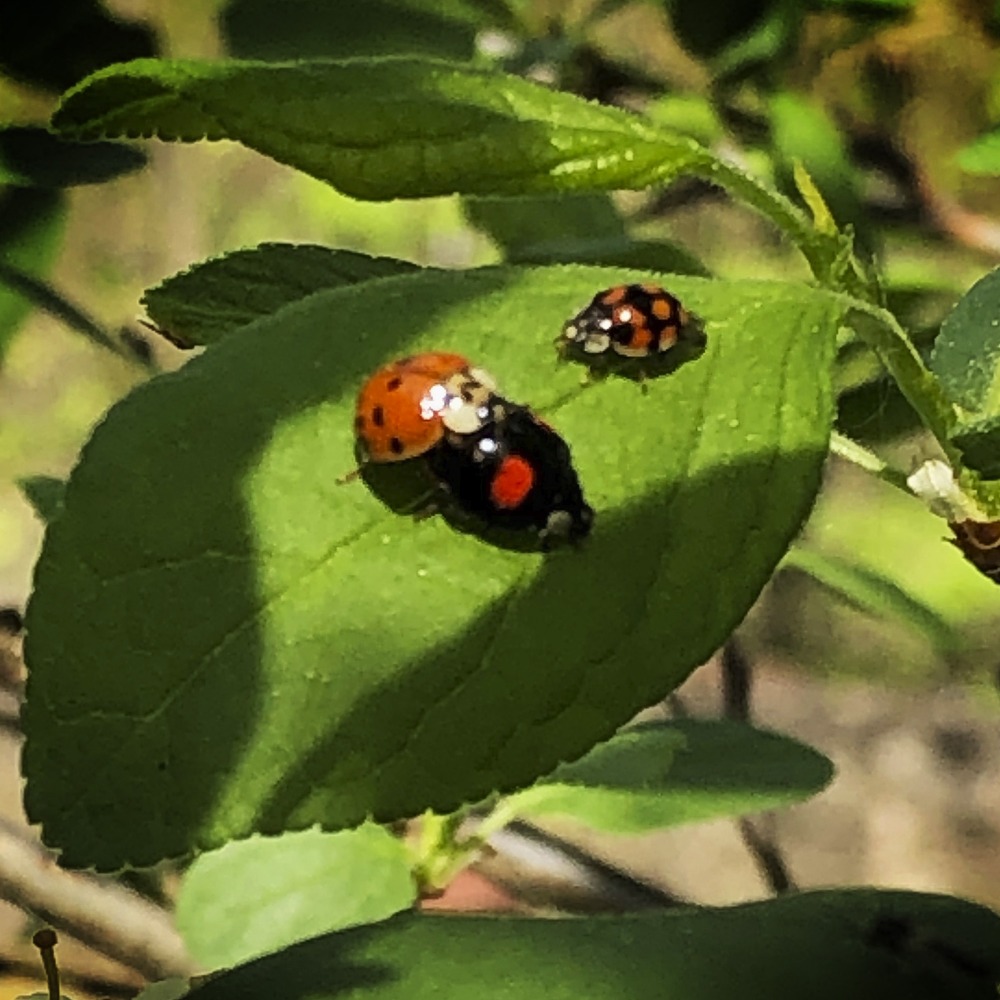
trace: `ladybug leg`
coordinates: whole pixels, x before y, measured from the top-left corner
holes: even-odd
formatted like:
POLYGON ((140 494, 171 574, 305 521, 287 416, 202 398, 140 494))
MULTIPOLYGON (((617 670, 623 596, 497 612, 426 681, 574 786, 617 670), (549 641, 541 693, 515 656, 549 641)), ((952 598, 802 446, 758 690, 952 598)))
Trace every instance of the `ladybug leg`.
POLYGON ((433 487, 415 499, 401 513, 409 514, 415 521, 423 521, 441 512, 443 505, 442 497, 443 491, 441 487, 433 487))
POLYGON ((436 502, 430 501, 421 508, 412 512, 411 517, 416 522, 424 521, 430 518, 440 512, 440 507, 436 502))
POLYGON ((362 472, 362 467, 359 466, 339 477, 335 481, 336 485, 341 486, 346 485, 358 479, 362 472))
POLYGON ((642 395, 644 396, 648 395, 649 390, 648 381, 646 374, 645 369, 640 369, 637 374, 637 379, 642 395))
POLYGON ((580 385, 585 388, 595 385, 603 381, 607 376, 607 372, 597 370, 593 368, 586 368, 580 378, 580 385))

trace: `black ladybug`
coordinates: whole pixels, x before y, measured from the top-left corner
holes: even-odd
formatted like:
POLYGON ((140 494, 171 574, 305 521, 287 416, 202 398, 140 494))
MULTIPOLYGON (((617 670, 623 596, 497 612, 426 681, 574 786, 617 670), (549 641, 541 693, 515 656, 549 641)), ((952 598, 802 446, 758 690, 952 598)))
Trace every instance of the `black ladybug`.
POLYGON ((585 502, 569 449, 562 437, 527 408, 495 396, 491 404, 492 414, 479 430, 466 434, 449 434, 426 456, 431 471, 461 510, 482 520, 487 526, 517 531, 534 530, 544 546, 559 540, 578 541, 589 534, 595 513, 585 502))

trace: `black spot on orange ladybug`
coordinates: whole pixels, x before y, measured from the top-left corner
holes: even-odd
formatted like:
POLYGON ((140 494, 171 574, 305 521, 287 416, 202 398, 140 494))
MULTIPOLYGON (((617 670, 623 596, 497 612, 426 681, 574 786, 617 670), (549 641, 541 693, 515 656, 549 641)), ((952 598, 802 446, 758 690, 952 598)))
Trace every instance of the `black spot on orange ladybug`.
POLYGON ((559 434, 524 407, 495 396, 492 405, 492 419, 472 434, 447 433, 439 444, 426 455, 429 468, 461 510, 481 520, 487 527, 534 532, 544 548, 560 540, 576 541, 589 535, 595 514, 584 499, 568 446, 559 434))
POLYGON ((617 285, 598 293, 586 307, 565 324, 561 340, 564 347, 576 348, 585 355, 601 355, 610 351, 627 358, 644 358, 667 351, 676 344, 689 317, 677 299, 659 286, 652 284, 617 285))

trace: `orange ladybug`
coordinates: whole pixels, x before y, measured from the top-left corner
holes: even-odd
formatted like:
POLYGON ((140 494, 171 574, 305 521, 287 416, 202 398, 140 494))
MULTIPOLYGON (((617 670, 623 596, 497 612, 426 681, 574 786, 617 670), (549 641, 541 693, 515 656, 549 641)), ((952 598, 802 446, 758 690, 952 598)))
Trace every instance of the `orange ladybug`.
POLYGON ((490 416, 489 402, 497 387, 492 375, 455 353, 434 351, 418 354, 395 360, 374 372, 361 388, 357 400, 354 428, 364 461, 382 463, 402 461, 424 454, 440 442, 446 431, 461 434, 477 432, 490 416))

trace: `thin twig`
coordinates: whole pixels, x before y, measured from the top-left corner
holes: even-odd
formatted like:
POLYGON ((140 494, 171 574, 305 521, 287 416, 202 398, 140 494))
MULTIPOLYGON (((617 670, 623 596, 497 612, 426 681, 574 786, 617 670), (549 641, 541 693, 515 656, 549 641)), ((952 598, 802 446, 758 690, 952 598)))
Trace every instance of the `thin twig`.
POLYGON ((773 893, 777 895, 796 890, 796 885, 784 857, 772 832, 767 834, 759 827, 758 823, 746 817, 738 819, 739 830, 743 840, 766 882, 773 893))
POLYGON ((722 649, 721 664, 723 710, 727 718, 743 721, 749 721, 751 714, 752 670, 751 665, 741 646, 734 637, 730 637, 722 649))
MULTIPOLYGON (((776 837, 771 816, 766 812, 755 821, 745 816, 737 820, 737 826, 744 844, 772 892, 777 895, 793 890, 795 884, 776 837)), ((743 647, 733 636, 723 647, 721 660, 722 694, 725 717, 746 722, 751 720, 752 686, 753 669, 743 647)))
POLYGON ((34 306, 47 312, 97 345, 148 370, 155 366, 151 355, 144 357, 134 349, 116 340, 95 321, 78 307, 50 285, 31 274, 0 260, 0 284, 6 285, 22 296, 34 306))

